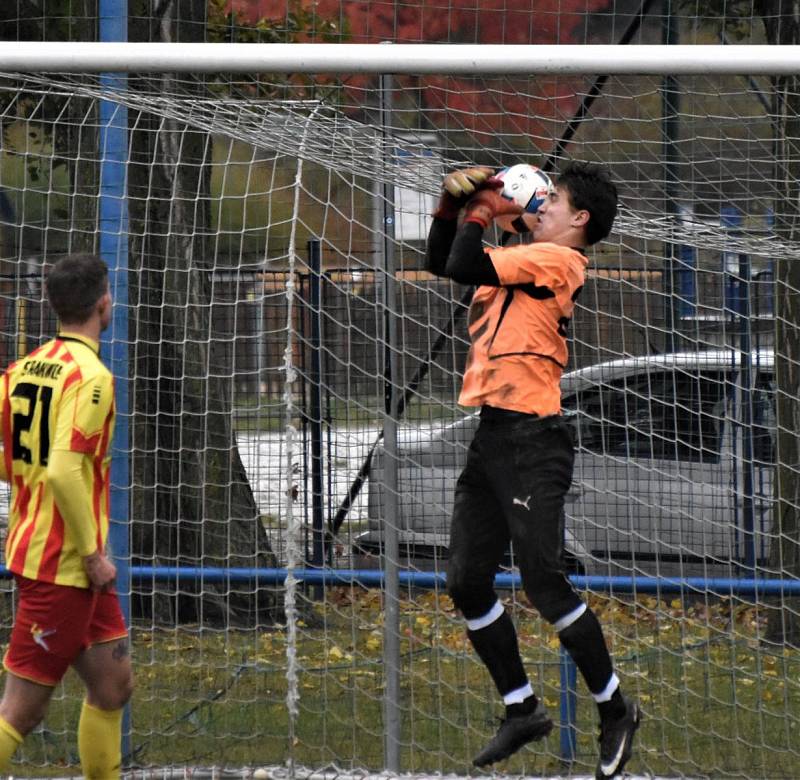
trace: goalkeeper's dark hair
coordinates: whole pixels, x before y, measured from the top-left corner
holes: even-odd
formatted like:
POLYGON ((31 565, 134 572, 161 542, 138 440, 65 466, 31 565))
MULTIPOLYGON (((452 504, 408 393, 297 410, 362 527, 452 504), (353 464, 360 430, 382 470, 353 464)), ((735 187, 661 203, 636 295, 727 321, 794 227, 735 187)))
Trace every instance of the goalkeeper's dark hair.
POLYGON ((607 237, 611 231, 617 213, 618 201, 617 189, 606 170, 598 165, 590 163, 573 161, 565 165, 556 182, 557 186, 568 191, 571 205, 578 210, 587 210, 591 216, 585 227, 587 245, 592 245, 607 237))
POLYGON ((91 316, 95 306, 108 289, 108 268, 105 262, 98 256, 86 253, 75 253, 62 258, 51 269, 46 280, 47 297, 53 309, 63 324, 79 325, 85 323, 91 316))

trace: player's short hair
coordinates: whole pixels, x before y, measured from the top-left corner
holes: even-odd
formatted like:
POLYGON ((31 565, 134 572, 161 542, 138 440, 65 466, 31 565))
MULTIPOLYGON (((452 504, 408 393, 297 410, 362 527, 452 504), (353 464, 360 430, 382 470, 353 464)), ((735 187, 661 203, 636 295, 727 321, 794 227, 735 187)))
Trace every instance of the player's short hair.
POLYGON ((47 275, 46 284, 47 297, 53 309, 63 324, 83 324, 90 318, 96 304, 108 289, 108 268, 105 262, 96 255, 85 253, 76 253, 64 257, 55 264, 47 275))
POLYGON ((611 231, 618 207, 618 198, 617 189, 606 170, 597 164, 573 161, 565 165, 557 179, 556 186, 567 190, 571 204, 575 209, 589 211, 590 218, 585 227, 587 245, 592 245, 607 237, 611 231))

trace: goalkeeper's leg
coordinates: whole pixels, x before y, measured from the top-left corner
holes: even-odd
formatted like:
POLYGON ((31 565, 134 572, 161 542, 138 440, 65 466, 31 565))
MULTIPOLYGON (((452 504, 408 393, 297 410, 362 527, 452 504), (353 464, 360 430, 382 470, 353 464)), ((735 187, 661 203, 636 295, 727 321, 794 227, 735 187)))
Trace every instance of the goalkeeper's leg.
POLYGON ((494 576, 508 544, 505 521, 493 497, 495 493, 486 489, 480 464, 469 460, 457 486, 451 532, 448 568, 448 589, 456 607, 460 609, 466 619, 468 636, 475 650, 487 668, 506 707, 506 716, 496 735, 474 759, 476 766, 485 766, 504 759, 529 742, 546 736, 554 725, 535 696, 524 669, 512 620, 498 600, 493 588, 494 576))

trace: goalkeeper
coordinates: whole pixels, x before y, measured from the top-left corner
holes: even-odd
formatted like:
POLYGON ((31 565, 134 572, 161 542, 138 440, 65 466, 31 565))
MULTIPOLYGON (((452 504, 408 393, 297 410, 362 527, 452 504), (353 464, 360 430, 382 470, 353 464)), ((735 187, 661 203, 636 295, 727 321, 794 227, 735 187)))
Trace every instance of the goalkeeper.
POLYGON ((560 379, 568 358, 566 330, 583 283, 587 262, 584 249, 609 235, 617 209, 617 190, 604 170, 591 164, 568 164, 536 214, 528 214, 497 191, 502 185, 488 168, 472 168, 448 174, 428 238, 426 267, 433 273, 476 288, 469 312, 470 348, 458 403, 480 408, 480 421, 455 490, 447 575, 449 594, 466 619, 467 635, 490 674, 505 704, 506 714, 495 736, 473 761, 479 768, 507 758, 527 743, 545 737, 554 725, 532 689, 522 664, 514 624, 493 590, 494 576, 511 540, 526 593, 532 604, 551 625, 580 670, 599 709, 601 735, 597 779, 619 776, 631 754, 631 742, 641 719, 637 703, 622 695, 598 620, 570 585, 563 565, 564 499, 572 479, 574 453, 570 427, 560 415, 560 379), (533 237, 533 243, 484 250, 483 233, 497 217, 521 216, 533 237))
POLYGON ((72 665, 87 688, 78 726, 78 750, 84 777, 96 780, 120 778, 121 719, 133 685, 127 630, 113 585, 117 570, 104 551, 109 526, 110 448, 115 416, 113 376, 98 358, 100 334, 111 322, 112 304, 106 263, 94 255, 78 254, 61 259, 47 275, 47 296, 60 321, 59 335, 10 366, 0 380, 1 476, 12 483, 5 561, 17 584, 18 604, 4 664, 7 672, 0 708, 0 773, 6 774, 14 751, 43 718, 54 689, 72 665))

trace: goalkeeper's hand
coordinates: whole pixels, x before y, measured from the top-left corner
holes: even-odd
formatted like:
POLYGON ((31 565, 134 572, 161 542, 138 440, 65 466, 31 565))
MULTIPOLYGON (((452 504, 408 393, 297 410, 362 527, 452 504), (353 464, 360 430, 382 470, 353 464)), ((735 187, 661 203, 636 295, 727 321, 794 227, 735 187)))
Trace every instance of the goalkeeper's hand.
POLYGON ((460 211, 472 195, 486 185, 495 172, 492 168, 484 166, 477 166, 454 171, 446 175, 443 181, 441 198, 433 216, 442 219, 456 219, 460 211))
POLYGON ((467 202, 464 221, 477 223, 485 230, 497 216, 506 215, 518 216, 524 213, 523 208, 513 201, 502 196, 498 190, 502 189, 503 183, 498 180, 488 179, 487 188, 479 191, 467 202))

